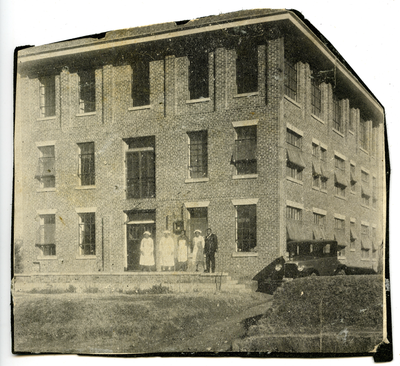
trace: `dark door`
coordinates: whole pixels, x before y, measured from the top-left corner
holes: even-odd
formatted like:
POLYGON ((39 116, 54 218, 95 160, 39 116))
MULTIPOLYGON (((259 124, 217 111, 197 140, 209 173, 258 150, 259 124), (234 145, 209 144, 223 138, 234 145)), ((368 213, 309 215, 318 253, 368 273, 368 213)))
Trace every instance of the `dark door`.
POLYGON ((140 244, 143 237, 143 233, 146 231, 149 231, 154 242, 155 240, 155 223, 136 223, 134 224, 127 224, 127 270, 131 271, 140 270, 139 262, 140 258, 140 244))
POLYGON ((207 207, 202 207, 198 208, 192 208, 188 209, 190 216, 187 227, 187 235, 191 243, 194 236, 194 230, 201 230, 201 234, 204 238, 205 237, 207 228, 208 227, 207 212, 207 207))

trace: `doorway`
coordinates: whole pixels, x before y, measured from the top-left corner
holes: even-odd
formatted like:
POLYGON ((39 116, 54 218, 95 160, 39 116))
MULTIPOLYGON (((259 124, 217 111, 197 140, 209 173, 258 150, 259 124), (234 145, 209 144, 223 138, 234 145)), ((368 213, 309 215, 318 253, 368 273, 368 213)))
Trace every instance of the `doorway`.
POLYGON ((189 239, 192 247, 192 240, 194 237, 194 230, 201 230, 201 236, 205 237, 208 226, 208 222, 207 207, 196 207, 194 208, 187 208, 188 214, 188 218, 186 228, 187 226, 187 235, 189 239))
MULTIPOLYGON (((155 218, 155 211, 127 211, 128 221, 126 226, 127 250, 127 271, 139 271, 140 269, 139 260, 140 262, 140 246, 144 231, 149 231, 154 242, 154 249, 155 249, 155 235, 156 231, 155 218)), ((157 250, 154 250, 154 256, 155 255, 157 250)))

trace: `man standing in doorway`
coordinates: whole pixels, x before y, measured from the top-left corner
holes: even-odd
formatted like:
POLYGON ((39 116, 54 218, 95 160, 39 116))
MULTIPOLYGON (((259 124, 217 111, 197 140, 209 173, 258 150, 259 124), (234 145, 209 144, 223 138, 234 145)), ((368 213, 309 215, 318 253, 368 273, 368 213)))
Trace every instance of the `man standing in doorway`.
POLYGON ((212 233, 211 227, 207 229, 207 234, 205 240, 205 244, 204 251, 206 255, 206 268, 205 272, 210 272, 211 269, 212 273, 216 272, 215 271, 215 253, 217 252, 218 248, 218 240, 216 235, 212 233))

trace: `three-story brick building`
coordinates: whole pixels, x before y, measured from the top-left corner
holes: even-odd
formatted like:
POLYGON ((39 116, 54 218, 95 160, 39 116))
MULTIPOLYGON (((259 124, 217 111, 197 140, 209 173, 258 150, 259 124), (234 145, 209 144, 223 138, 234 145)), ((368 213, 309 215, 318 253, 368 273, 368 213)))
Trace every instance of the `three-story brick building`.
POLYGON ((107 273, 137 270, 139 263, 139 243, 145 230, 151 232, 156 244, 156 264, 160 270, 157 246, 163 231, 185 229, 191 240, 195 228, 204 232, 209 225, 218 236, 217 270, 227 272, 235 277, 251 277, 276 258, 285 254, 287 240, 335 238, 342 247, 340 258, 346 264, 377 268, 384 235, 385 220, 384 115, 383 108, 331 46, 324 42, 293 11, 259 10, 203 18, 180 25, 170 23, 110 32, 101 39, 87 38, 25 49, 18 53, 15 141, 15 193, 14 238, 23 242, 23 272, 88 273, 102 271, 107 273))

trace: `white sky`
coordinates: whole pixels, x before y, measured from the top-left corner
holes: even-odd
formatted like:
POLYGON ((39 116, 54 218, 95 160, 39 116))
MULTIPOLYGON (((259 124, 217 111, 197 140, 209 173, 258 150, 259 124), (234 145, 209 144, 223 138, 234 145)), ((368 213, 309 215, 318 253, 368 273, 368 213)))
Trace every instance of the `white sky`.
MULTIPOLYGON (((1 151, 0 160, 1 183, 0 198, 1 210, 0 231, 2 248, 0 259, 1 319, 0 328, 0 365, 23 366, 39 362, 44 366, 56 362, 61 366, 72 362, 81 364, 89 362, 100 364, 131 362, 148 364, 151 359, 110 359, 100 358, 90 359, 73 356, 51 356, 15 357, 10 354, 9 303, 11 199, 12 191, 12 83, 13 51, 15 47, 25 45, 40 45, 107 31, 165 22, 183 20, 244 9, 265 8, 282 8, 298 10, 332 43, 386 109, 386 115, 392 164, 392 187, 397 186, 399 176, 397 159, 400 147, 395 138, 399 132, 398 122, 400 111, 400 103, 398 41, 399 29, 396 25, 400 11, 399 0, 362 2, 364 1, 327 0, 323 2, 313 0, 269 1, 253 0, 241 1, 233 0, 213 1, 209 0, 193 1, 170 0, 136 1, 119 0, 105 1, 69 0, 0 0, 0 99, 1 103, 0 144, 1 151)), ((393 213, 391 220, 391 244, 392 280, 399 277, 399 267, 394 259, 398 254, 396 235, 397 217, 393 213)), ((295 362, 304 365, 322 363, 317 360, 290 361, 268 360, 246 360, 245 363, 258 364, 266 362, 276 364, 295 362)), ((163 359, 163 363, 185 364, 189 362, 199 365, 205 362, 216 364, 218 360, 163 359)), ((394 321, 398 324, 396 312, 399 308, 398 294, 392 284, 392 309, 394 321)), ((399 202, 400 191, 391 188, 391 208, 396 207, 399 202)), ((324 360, 322 364, 347 363, 354 362, 350 360, 324 360)), ((398 364, 400 348, 395 345, 394 356, 398 364)), ((355 362, 364 364, 372 364, 372 358, 355 362)), ((238 365, 241 359, 228 360, 238 365)))

